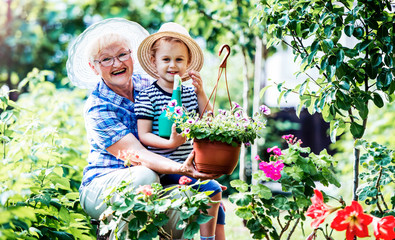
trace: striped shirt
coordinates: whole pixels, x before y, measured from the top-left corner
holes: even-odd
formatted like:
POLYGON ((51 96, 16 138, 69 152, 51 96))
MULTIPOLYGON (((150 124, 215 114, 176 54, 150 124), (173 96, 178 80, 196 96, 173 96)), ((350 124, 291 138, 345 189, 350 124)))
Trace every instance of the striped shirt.
MULTIPOLYGON (((102 176, 117 169, 124 168, 124 162, 118 159, 107 151, 106 149, 118 141, 126 135, 131 133, 138 139, 137 128, 137 120, 134 111, 134 102, 117 94, 106 85, 103 81, 99 82, 86 101, 84 111, 84 115, 88 141, 90 145, 90 152, 88 158, 88 164, 84 169, 82 183, 80 189, 88 184, 96 177, 102 176)), ((134 94, 135 98, 141 90, 151 85, 151 78, 147 75, 141 75, 136 73, 132 75, 133 82, 134 94)))
MULTIPOLYGON (((140 92, 139 96, 136 99, 135 108, 135 112, 138 119, 145 119, 152 120, 152 133, 158 136, 158 119, 162 112, 162 109, 167 106, 168 103, 171 99, 172 94, 164 91, 155 81, 151 86, 140 92)), ((178 162, 183 163, 193 149, 191 141, 187 141, 177 148, 169 149, 153 148, 155 147, 146 146, 149 150, 178 162)), ((199 110, 197 101, 197 97, 193 86, 187 87, 182 85, 182 89, 181 98, 183 107, 189 112, 198 112, 199 110)))

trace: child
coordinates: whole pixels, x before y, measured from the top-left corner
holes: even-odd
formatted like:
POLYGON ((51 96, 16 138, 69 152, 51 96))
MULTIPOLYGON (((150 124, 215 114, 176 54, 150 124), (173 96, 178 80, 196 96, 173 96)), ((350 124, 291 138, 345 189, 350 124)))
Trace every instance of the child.
MULTIPOLYGON (((171 135, 169 139, 158 136, 158 118, 170 100, 173 90, 174 76, 179 75, 184 80, 191 78, 194 87, 190 87, 182 86, 182 105, 188 112, 195 111, 201 114, 208 99, 203 89, 203 83, 199 72, 203 64, 203 55, 202 51, 198 45, 189 35, 186 29, 175 23, 167 23, 162 25, 158 32, 147 37, 140 45, 138 51, 138 58, 141 65, 145 71, 157 80, 149 87, 142 91, 136 99, 135 110, 138 121, 138 133, 140 141, 150 150, 160 154, 178 162, 183 162, 187 157, 193 148, 190 141, 186 141, 186 138, 176 132, 175 124, 173 126, 171 135)), ((210 221, 200 226, 200 231, 201 239, 225 239, 224 229, 225 217, 223 207, 216 203, 208 210, 208 214, 214 217, 210 221)), ((210 196, 213 201, 220 201, 222 197, 222 191, 221 186, 216 180, 210 180, 210 182, 199 187, 199 191, 214 191, 210 196)), ((161 183, 165 185, 172 184, 177 184, 182 175, 171 174, 161 176, 161 183)), ((196 182, 196 179, 192 179, 192 183, 196 182)))

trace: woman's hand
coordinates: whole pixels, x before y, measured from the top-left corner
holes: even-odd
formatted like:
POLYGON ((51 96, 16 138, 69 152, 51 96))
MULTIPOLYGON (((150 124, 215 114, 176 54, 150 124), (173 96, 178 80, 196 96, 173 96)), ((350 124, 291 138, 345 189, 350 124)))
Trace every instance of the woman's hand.
POLYGON ((180 174, 195 178, 196 179, 204 180, 209 179, 215 179, 221 176, 223 174, 214 174, 202 173, 198 171, 195 167, 193 163, 194 155, 195 154, 193 150, 180 168, 180 174))
POLYGON ((172 126, 172 130, 169 141, 169 145, 168 148, 175 148, 181 145, 186 142, 187 138, 181 134, 177 133, 176 128, 176 124, 173 124, 172 126))

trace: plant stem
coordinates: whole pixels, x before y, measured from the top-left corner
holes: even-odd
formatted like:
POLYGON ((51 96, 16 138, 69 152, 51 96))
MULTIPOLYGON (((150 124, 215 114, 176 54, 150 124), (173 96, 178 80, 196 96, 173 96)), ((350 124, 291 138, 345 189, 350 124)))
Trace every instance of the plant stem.
POLYGON ((294 232, 300 220, 300 218, 298 218, 291 230, 287 238, 287 240, 290 240, 292 235, 294 232))
MULTIPOLYGON (((360 151, 359 149, 354 147, 354 167, 353 165, 354 170, 353 191, 353 199, 354 201, 358 201, 357 188, 358 188, 359 180, 359 164, 360 160, 359 155, 360 157, 360 151)), ((356 140, 355 138, 354 140, 356 140)))

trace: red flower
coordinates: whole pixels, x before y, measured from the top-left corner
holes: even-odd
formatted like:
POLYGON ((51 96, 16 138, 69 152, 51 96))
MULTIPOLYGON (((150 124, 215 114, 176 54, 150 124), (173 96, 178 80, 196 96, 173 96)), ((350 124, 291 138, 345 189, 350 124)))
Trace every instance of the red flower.
POLYGON ((137 194, 142 193, 147 196, 151 196, 153 194, 153 190, 151 186, 152 185, 143 185, 145 186, 140 186, 136 191, 137 194))
POLYGON ((184 185, 186 185, 192 182, 192 179, 189 178, 185 176, 182 176, 179 180, 179 184, 184 185))
POLYGON ((356 201, 352 201, 352 204, 337 212, 337 215, 331 224, 331 228, 332 228, 338 231, 342 231, 346 230, 346 240, 353 240, 354 236, 361 237, 369 237, 368 229, 368 225, 372 222, 372 216, 363 213, 363 209, 361 205, 356 201))
POLYGON ((328 215, 334 211, 335 211, 339 208, 333 208, 325 204, 323 200, 323 196, 321 192, 319 190, 315 189, 314 190, 315 194, 311 199, 312 204, 308 209, 305 215, 310 217, 315 220, 311 223, 311 226, 315 229, 323 222, 328 215))
POLYGON ((375 234, 376 239, 392 240, 395 239, 395 234, 394 230, 395 226, 395 217, 393 216, 387 216, 380 219, 375 217, 373 220, 374 236, 375 234))

